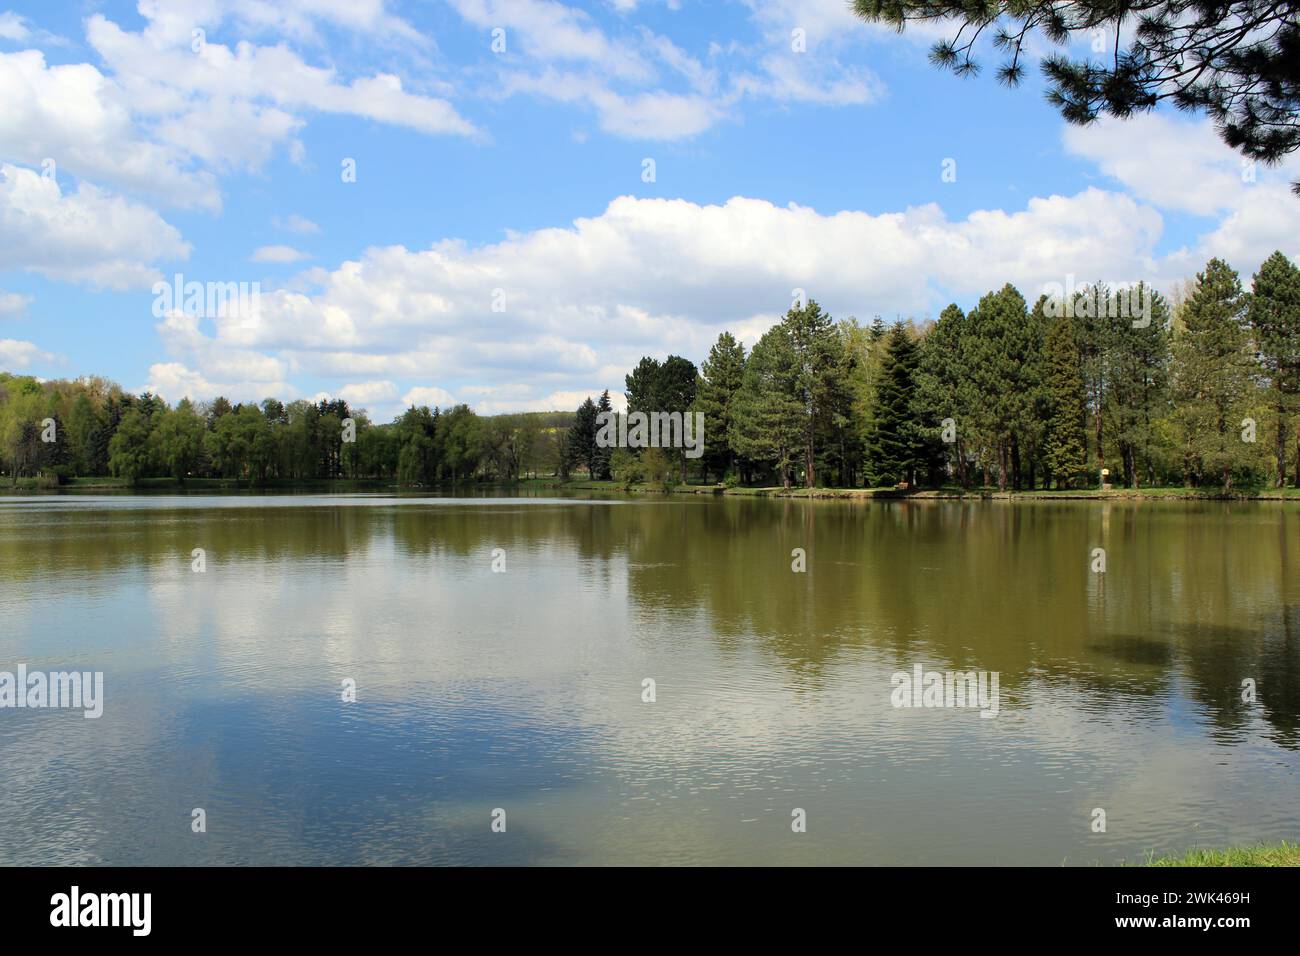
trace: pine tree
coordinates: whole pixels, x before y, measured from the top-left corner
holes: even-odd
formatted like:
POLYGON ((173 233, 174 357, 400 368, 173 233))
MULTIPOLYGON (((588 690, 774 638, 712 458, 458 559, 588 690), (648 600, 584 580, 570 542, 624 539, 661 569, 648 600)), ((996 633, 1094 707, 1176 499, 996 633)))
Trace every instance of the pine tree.
POLYGON ((1279 487, 1286 485, 1288 436, 1296 435, 1295 479, 1300 486, 1300 429, 1291 424, 1300 413, 1300 269, 1279 251, 1275 251, 1263 264, 1253 279, 1248 313, 1261 363, 1270 380, 1270 397, 1276 416, 1276 482, 1279 487))
POLYGON ((1233 469, 1247 457, 1239 433, 1248 402, 1251 362, 1243 319, 1245 304, 1239 277, 1223 260, 1211 259, 1203 273, 1198 273, 1196 289, 1184 305, 1180 316, 1185 330, 1174 340, 1176 413, 1184 450, 1184 479, 1195 485, 1218 479, 1226 490, 1231 487, 1233 469))
POLYGON ((996 469, 999 490, 1006 490, 1009 479, 1018 484, 1020 441, 1031 415, 1038 372, 1033 342, 1034 338, 1023 296, 1008 283, 1000 291, 984 296, 967 317, 962 338, 964 369, 961 392, 964 415, 958 422, 969 422, 987 474, 991 466, 996 469))
MULTIPOLYGON (((600 446, 593 438, 592 454, 592 472, 595 478, 602 480, 609 480, 611 476, 610 471, 610 461, 613 448, 600 446)), ((608 416, 612 416, 612 406, 608 390, 604 390, 596 406, 596 432, 600 430, 600 422, 606 421, 608 416)))
POLYGON ((791 471, 800 452, 806 409, 797 396, 798 360, 787 329, 782 323, 766 332, 755 346, 747 362, 741 386, 733 401, 734 417, 730 437, 731 447, 739 456, 775 467, 785 488, 791 486, 791 471))
POLYGON ((1125 483, 1130 488, 1138 487, 1143 466, 1150 476, 1154 469, 1152 454, 1157 424, 1167 409, 1170 353, 1169 309, 1163 297, 1140 282, 1136 287, 1124 292, 1130 307, 1122 310, 1114 301, 1121 293, 1109 291, 1105 311, 1106 321, 1113 324, 1107 348, 1104 415, 1107 433, 1112 439, 1123 468, 1125 483), (1141 303, 1141 314, 1135 314, 1135 303, 1141 303))
POLYGON ((870 480, 874 485, 914 484, 916 467, 922 443, 922 436, 915 417, 914 406, 919 350, 901 321, 887 335, 880 380, 876 393, 876 402, 866 448, 866 469, 870 480))
POLYGON ((949 459, 948 466, 958 482, 964 486, 969 483, 964 452, 964 435, 956 425, 959 407, 962 370, 961 343, 964 315, 958 306, 951 304, 943 309, 938 320, 922 340, 917 375, 916 403, 923 433, 929 441, 935 443, 949 459), (949 419, 953 423, 951 432, 944 425, 949 419))
POLYGON ((834 379, 838 367, 839 345, 833 321, 814 300, 809 299, 804 307, 790 309, 782 321, 795 358, 794 395, 804 409, 801 426, 806 487, 814 487, 816 480, 817 447, 819 442, 832 428, 831 412, 836 403, 834 379))
POLYGON ((595 479, 600 457, 596 439, 598 430, 597 419, 597 406, 588 396, 577 410, 574 422, 568 434, 574 463, 587 467, 589 479, 595 479))
POLYGON ((730 446, 730 432, 734 418, 734 398, 742 383, 746 360, 744 347, 728 332, 723 332, 710 350, 708 358, 700 365, 700 376, 696 391, 696 406, 705 416, 706 466, 722 477, 730 470, 734 461, 734 453, 730 446))
POLYGON ((1058 487, 1070 487, 1087 473, 1086 438, 1084 424, 1086 415, 1084 385, 1080 369, 1080 358, 1071 321, 1062 315, 1053 320, 1048 328, 1044 346, 1045 382, 1045 397, 1048 415, 1045 442, 1045 465, 1049 478, 1055 478, 1058 487))

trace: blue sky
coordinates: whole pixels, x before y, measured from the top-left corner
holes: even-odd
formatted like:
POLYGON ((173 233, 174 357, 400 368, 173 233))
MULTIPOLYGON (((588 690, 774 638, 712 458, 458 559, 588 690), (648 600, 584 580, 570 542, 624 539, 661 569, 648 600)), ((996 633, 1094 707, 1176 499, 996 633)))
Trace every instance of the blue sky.
POLYGON ((1297 165, 1250 173, 1201 118, 1160 114, 1069 129, 1044 101, 1035 69, 1018 91, 993 81, 994 51, 985 50, 986 75, 964 80, 930 67, 925 54, 940 29, 897 34, 853 19, 844 0, 776 0, 772 2, 459 0, 400 3, 377 0, 201 0, 8 6, 0 3, 0 368, 54 378, 96 373, 176 399, 342 396, 387 420, 407 402, 467 402, 483 412, 572 407, 587 392, 622 389, 622 376, 641 354, 701 356, 724 327, 753 342, 803 288, 837 316, 926 317, 1012 280, 1031 299, 1047 282, 1148 280, 1168 290, 1219 254, 1248 276, 1275 247, 1300 258, 1300 203, 1286 192, 1297 165), (255 315, 156 314, 154 283, 181 273, 187 281, 260 284, 255 315), (340 176, 346 159, 355 160, 355 183, 340 176))

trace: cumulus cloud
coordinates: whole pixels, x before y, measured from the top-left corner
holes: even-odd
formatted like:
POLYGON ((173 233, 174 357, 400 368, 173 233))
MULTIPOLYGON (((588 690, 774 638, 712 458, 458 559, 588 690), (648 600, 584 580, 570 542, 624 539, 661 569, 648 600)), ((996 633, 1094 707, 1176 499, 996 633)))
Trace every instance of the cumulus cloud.
POLYGON ((0 339, 0 368, 8 370, 25 369, 36 363, 50 363, 59 361, 59 356, 52 354, 41 349, 31 342, 11 339, 0 339))
POLYGON ((295 213, 283 218, 277 216, 273 221, 273 225, 277 228, 301 234, 316 234, 321 231, 320 226, 312 220, 295 213))
MULTIPOLYGON (((145 26, 135 33, 96 13, 86 21, 86 38, 102 63, 50 64, 38 48, 0 55, 0 155, 36 167, 52 159, 61 171, 91 182, 155 198, 178 207, 218 211, 222 205, 216 175, 233 170, 259 170, 280 147, 299 159, 304 149, 297 137, 309 112, 355 116, 435 135, 478 136, 480 132, 443 97, 409 89, 394 72, 375 72, 349 76, 332 66, 315 66, 282 43, 263 46, 245 39, 232 46, 194 38, 194 29, 214 28, 228 18, 245 29, 311 38, 316 20, 385 37, 401 37, 427 45, 406 22, 387 13, 381 1, 349 4, 308 0, 286 4, 267 4, 254 0, 223 4, 202 0, 166 4, 144 0, 137 7, 145 26)), ((0 36, 26 43, 35 39, 22 19, 9 14, 0 17, 0 36)))
POLYGON ((351 405, 359 406, 377 403, 390 403, 397 397, 399 390, 397 385, 390 380, 375 381, 347 384, 337 390, 338 397, 343 399, 351 405))
POLYGON ((1300 204, 1290 192, 1289 181, 1300 177, 1300 155, 1293 154, 1275 168, 1252 163, 1224 144, 1210 121, 1149 112, 1123 120, 1107 117, 1085 127, 1067 126, 1062 134, 1065 151, 1095 163, 1103 175, 1120 183, 1134 197, 1164 209, 1217 219, 1216 224, 1192 245, 1168 254, 1163 268, 1167 274, 1196 272, 1211 256, 1218 256, 1248 272, 1278 248, 1295 259, 1300 253, 1300 204))
POLYGON ((195 319, 171 318, 159 328, 168 344, 213 380, 212 356, 234 355, 240 368, 262 353, 285 364, 258 373, 263 380, 290 373, 365 382, 355 388, 408 384, 403 402, 446 405, 455 395, 482 410, 526 410, 621 387, 623 374, 644 354, 702 357, 721 330, 730 329, 751 342, 783 314, 800 288, 838 315, 932 314, 953 298, 968 301, 1010 279, 1031 298, 1047 282, 1062 282, 1067 271, 1081 277, 1158 280, 1165 265, 1154 253, 1164 225, 1158 212, 1126 196, 1090 188, 1076 195, 1035 198, 1020 211, 984 210, 953 220, 934 204, 891 213, 832 212, 741 197, 716 205, 626 196, 614 199, 601 214, 480 246, 447 239, 420 251, 398 246, 370 248, 359 259, 307 272, 310 289, 264 291, 256 317, 215 318, 206 332, 195 319))
POLYGON ((31 296, 0 290, 0 318, 9 318, 21 315, 33 300, 31 296))
POLYGON ((213 380, 181 363, 169 362, 150 365, 148 381, 139 389, 159 395, 172 403, 186 397, 196 401, 208 400, 221 394, 233 401, 259 402, 269 396, 284 400, 291 400, 298 397, 299 391, 287 381, 236 378, 225 380, 213 380))
POLYGON ((1224 144, 1210 122, 1203 120, 1189 120, 1161 114, 1142 114, 1126 119, 1103 117, 1088 126, 1065 126, 1062 141, 1067 152, 1093 162, 1103 174, 1125 185, 1136 197, 1168 209, 1208 215, 1237 204, 1252 185, 1243 179, 1244 159, 1224 144))
POLYGON ((74 193, 64 194, 56 180, 22 167, 0 163, 0 270, 15 269, 35 272, 52 279, 89 284, 94 287, 119 290, 151 285, 160 275, 154 262, 187 258, 190 249, 177 230, 151 210, 83 182, 74 193))
POLYGON ((253 262, 276 263, 291 263, 310 258, 309 254, 287 245, 270 245, 257 248, 250 257, 253 262))
POLYGON ((446 407, 456 404, 454 397, 444 389, 434 386, 420 386, 409 389, 402 397, 402 401, 405 406, 413 406, 446 407))
POLYGON ((193 168, 183 148, 153 141, 135 125, 127 97, 111 79, 89 64, 47 65, 43 52, 30 50, 0 56, 0 99, 6 106, 0 113, 0 154, 33 166, 54 162, 53 173, 62 172, 157 197, 177 206, 218 210, 221 202, 213 174, 193 168))

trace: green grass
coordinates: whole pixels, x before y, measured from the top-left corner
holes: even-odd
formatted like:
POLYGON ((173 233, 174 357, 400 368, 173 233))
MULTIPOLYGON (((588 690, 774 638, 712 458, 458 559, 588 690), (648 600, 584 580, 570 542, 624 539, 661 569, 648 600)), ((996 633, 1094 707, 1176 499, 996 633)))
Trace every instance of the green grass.
MULTIPOLYGON (((658 484, 644 483, 628 487, 623 482, 537 476, 513 482, 459 482, 455 488, 519 488, 583 490, 610 492, 712 494, 745 497, 776 497, 859 500, 938 499, 1056 500, 1071 499, 1132 500, 1205 500, 1242 499, 1300 501, 1300 488, 1240 488, 1225 496, 1219 490, 1168 487, 1056 490, 1043 489, 999 492, 995 487, 963 489, 957 486, 900 491, 889 487, 870 488, 794 487, 787 489, 780 486, 728 487, 695 479, 666 488, 658 484)), ((141 478, 134 488, 138 490, 295 490, 342 491, 399 487, 394 479, 274 479, 262 484, 251 484, 246 480, 206 478, 190 478, 183 485, 171 477, 141 478)), ((64 490, 128 490, 133 488, 126 479, 109 477, 75 477, 58 487, 64 490)), ((0 492, 54 490, 47 481, 24 476, 14 485, 9 478, 0 479, 0 492)), ((451 483, 442 483, 432 487, 451 488, 451 483)))
POLYGON ((1179 857, 1149 857, 1145 865, 1156 867, 1285 867, 1300 866, 1300 844, 1284 841, 1277 844, 1230 848, 1221 850, 1207 849, 1193 849, 1179 857))

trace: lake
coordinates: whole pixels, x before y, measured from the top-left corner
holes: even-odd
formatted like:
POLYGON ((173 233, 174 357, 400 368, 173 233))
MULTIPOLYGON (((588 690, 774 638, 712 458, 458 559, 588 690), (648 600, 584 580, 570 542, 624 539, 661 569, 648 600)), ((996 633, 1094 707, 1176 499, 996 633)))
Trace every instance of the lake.
POLYGON ((67 708, 0 708, 0 864, 1111 864, 1203 846, 1295 839, 1300 832, 1300 508, 1284 503, 1036 501, 833 502, 698 496, 493 498, 387 495, 0 496, 0 670, 103 672, 102 717, 67 708), (997 715, 975 706, 894 706, 917 666, 924 672, 979 672, 998 683, 997 715))

